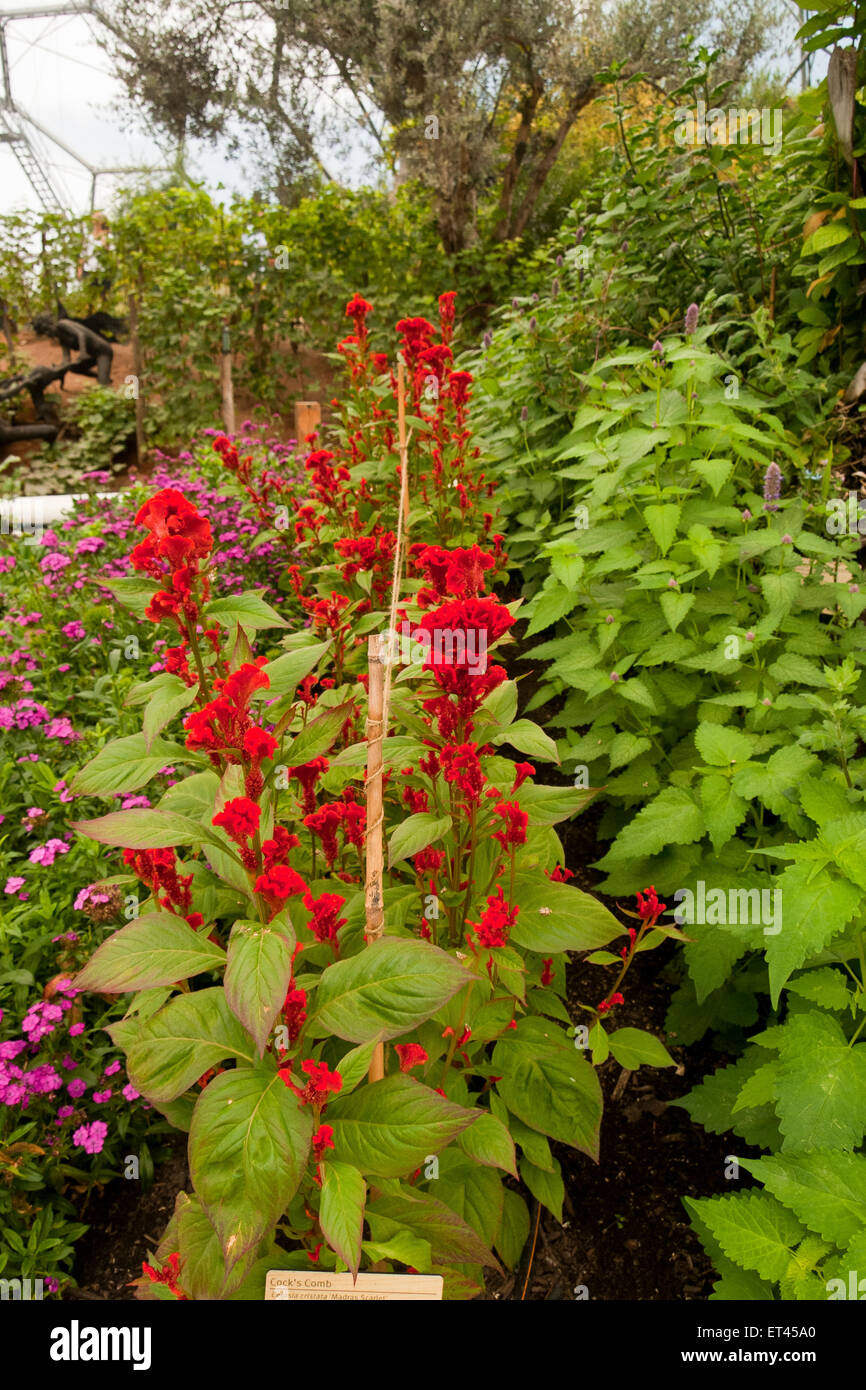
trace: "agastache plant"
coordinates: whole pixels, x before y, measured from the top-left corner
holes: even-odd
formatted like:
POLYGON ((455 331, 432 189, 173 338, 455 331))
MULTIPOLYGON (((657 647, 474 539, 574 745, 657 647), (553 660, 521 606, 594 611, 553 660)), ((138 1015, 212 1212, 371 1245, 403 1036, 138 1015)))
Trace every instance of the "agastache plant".
MULTIPOLYGON (((517 711, 517 690, 499 656, 515 616, 487 587, 507 561, 482 505, 491 492, 475 469, 468 425, 468 380, 449 369, 454 296, 443 296, 439 343, 426 319, 398 323, 417 416, 424 419, 411 474, 463 544, 448 548, 412 537, 397 610, 418 648, 403 679, 394 676, 384 751, 385 935, 369 944, 364 938, 366 633, 387 628, 386 593, 400 495, 391 475, 372 466, 376 435, 394 435, 394 394, 369 384, 386 372, 368 348, 368 303, 356 295, 346 310, 357 331, 343 344, 354 386, 342 438, 306 457, 308 494, 293 501, 305 562, 287 575, 287 610, 297 615, 296 630, 254 590, 214 600, 211 531, 194 506, 171 488, 152 497, 137 515, 148 536, 134 549, 138 612, 177 635, 146 695, 143 734, 108 744, 74 779, 79 797, 135 792, 169 761, 178 778, 155 804, 75 822, 78 832, 122 851, 125 866, 149 893, 137 918, 105 941, 76 980, 76 988, 133 996, 127 1016, 110 1028, 136 1090, 188 1135, 192 1194, 180 1193, 174 1215, 139 1284, 140 1295, 161 1298, 260 1298, 268 1268, 358 1269, 367 1264, 444 1275, 448 1297, 470 1297, 482 1288, 484 1268, 517 1263, 529 1229, 526 1203, 502 1178, 521 1176, 561 1220, 561 1180, 548 1141, 559 1140, 598 1158, 602 1092, 564 1007, 566 952, 598 950, 623 932, 602 904, 566 882, 555 824, 584 807, 594 793, 537 783, 534 763, 558 760, 555 742, 517 711), (433 371, 443 388, 432 411, 423 401, 423 377, 433 371), (377 1046, 385 1045, 385 1078, 368 1080, 377 1046), (499 751, 504 744, 534 759, 516 763, 499 751), (262 636, 281 631, 282 647, 262 636), (539 1189, 539 1164, 551 1177, 539 1189)), ((659 1043, 653 1061, 671 1063, 659 1043)))

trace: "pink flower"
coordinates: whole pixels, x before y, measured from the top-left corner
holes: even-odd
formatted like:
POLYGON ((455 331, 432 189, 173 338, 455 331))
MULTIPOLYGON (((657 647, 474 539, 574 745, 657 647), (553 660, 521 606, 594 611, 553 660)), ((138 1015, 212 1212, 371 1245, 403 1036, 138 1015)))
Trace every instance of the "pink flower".
POLYGON ((112 1091, 109 1087, 102 1091, 94 1091, 93 1093, 92 1100, 97 1104, 105 1103, 111 1099, 112 1091))
POLYGON ((26 881, 23 877, 17 876, 10 876, 6 882, 4 892, 10 895, 17 894, 24 885, 26 881))
POLYGON ((104 1068, 104 1076, 108 1077, 116 1073, 121 1070, 121 1064, 119 1060, 115 1060, 109 1064, 104 1068))
POLYGON ((51 866, 58 855, 69 853, 69 846, 62 840, 55 838, 51 838, 44 845, 36 847, 28 856, 31 863, 39 864, 45 867, 51 866))
POLYGON ((101 1153, 108 1130, 108 1125, 102 1121, 94 1121, 89 1125, 84 1125, 78 1128, 73 1134, 73 1141, 76 1145, 84 1148, 86 1152, 93 1154, 101 1153))
POLYGON ((132 1085, 133 1084, 129 1083, 124 1086, 121 1093, 127 1101, 131 1102, 139 1098, 140 1094, 132 1085))
POLYGON ((67 1089, 69 1093, 74 1099, 78 1099, 82 1097, 86 1090, 86 1083, 80 1078, 75 1078, 67 1084, 67 1089))
POLYGON ((85 1027, 84 1023, 75 1023, 68 1028, 69 1036, 73 1037, 78 1036, 84 1031, 85 1027))

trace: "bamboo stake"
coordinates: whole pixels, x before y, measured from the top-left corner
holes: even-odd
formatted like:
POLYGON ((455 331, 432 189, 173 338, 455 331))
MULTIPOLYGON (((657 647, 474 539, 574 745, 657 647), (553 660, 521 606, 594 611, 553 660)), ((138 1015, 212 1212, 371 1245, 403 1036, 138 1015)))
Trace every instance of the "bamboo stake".
POLYGON ((230 327, 228 321, 224 321, 222 325, 220 359, 220 379, 223 425, 227 434, 231 435, 235 434, 235 411, 233 385, 230 327))
MULTIPOLYGON (((371 634, 368 638, 369 699, 367 726, 368 751, 367 756, 365 856, 366 941, 368 945, 382 937, 384 930, 383 875, 383 820, 382 749, 384 704, 384 668, 381 656, 379 634, 371 634)), ((384 1078, 384 1044, 379 1041, 374 1051, 368 1074, 371 1083, 384 1078)))
POLYGON ((401 474, 401 501, 404 529, 408 543, 409 495, 408 478, 408 445, 406 431, 405 405, 406 400, 404 364, 401 357, 398 361, 398 431, 401 474))
POLYGON ((138 467, 142 466, 146 461, 146 445, 144 427, 143 368, 144 362, 142 349, 138 331, 138 315, 141 292, 141 273, 138 275, 138 294, 131 292, 128 297, 129 327, 136 387, 135 406, 136 452, 138 467))

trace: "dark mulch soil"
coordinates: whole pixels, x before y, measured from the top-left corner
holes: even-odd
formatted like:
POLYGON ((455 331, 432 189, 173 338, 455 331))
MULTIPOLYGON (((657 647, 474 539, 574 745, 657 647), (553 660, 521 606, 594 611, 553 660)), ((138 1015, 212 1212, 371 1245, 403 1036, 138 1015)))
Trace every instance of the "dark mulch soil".
POLYGON ((157 1166, 152 1186, 144 1191, 138 1181, 116 1180, 100 1199, 93 1195, 81 1218, 91 1223, 90 1229, 77 1244, 75 1273, 79 1288, 66 1290, 66 1299, 105 1300, 113 1301, 134 1299, 135 1291, 129 1283, 142 1275, 142 1263, 157 1247, 174 1209, 176 1193, 189 1189, 187 1166, 187 1136, 178 1134, 165 1141, 171 1155, 157 1166))

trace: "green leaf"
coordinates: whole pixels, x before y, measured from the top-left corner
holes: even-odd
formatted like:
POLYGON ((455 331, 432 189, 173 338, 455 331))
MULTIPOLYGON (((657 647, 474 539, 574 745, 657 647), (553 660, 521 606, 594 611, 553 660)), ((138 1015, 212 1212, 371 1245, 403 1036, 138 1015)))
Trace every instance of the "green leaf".
POLYGON ((825 872, 814 873, 812 864, 805 863, 788 866, 778 880, 778 887, 782 894, 783 912, 782 931, 767 937, 766 955, 770 974, 770 989, 773 1006, 777 1006, 781 991, 791 974, 822 948, 848 924, 861 907, 863 893, 854 884, 825 872))
POLYGON ((601 1092, 596 1072, 553 1023, 529 1017, 521 1019, 516 1029, 498 1041, 493 1052, 493 1066, 500 1079, 496 1084, 498 1092, 511 1111, 532 1129, 579 1149, 597 1161, 602 1104, 601 1092))
POLYGON ((353 1274, 357 1274, 361 1258, 361 1248, 367 1187, 364 1178, 356 1168, 335 1160, 329 1159, 320 1165, 322 1190, 319 1218, 321 1228, 327 1242, 353 1274))
POLYGON ((565 1191, 561 1175, 561 1164, 554 1158, 552 1170, 538 1168, 524 1154, 519 1161, 520 1176, 534 1198, 551 1212, 557 1222, 562 1225, 562 1213, 565 1191))
POLYGON ((788 991, 817 1004, 823 1009, 843 1011, 848 1008, 852 1000, 852 994, 846 983, 846 976, 839 970, 829 966, 811 970, 794 980, 788 980, 786 987, 788 991))
POLYGON ((208 619, 215 619, 223 626, 230 629, 237 624, 246 629, 256 630, 277 627, 289 627, 288 623, 255 591, 245 591, 239 594, 213 600, 207 606, 205 611, 208 619))
POLYGON ((226 1299, 241 1285, 256 1257, 256 1249, 251 1249, 226 1276, 223 1253, 217 1233, 197 1198, 182 1192, 176 1198, 177 1242, 174 1248, 180 1253, 181 1271, 181 1286, 192 1300, 226 1299))
POLYGON ((497 1237, 503 1210, 503 1185, 498 1173, 493 1169, 464 1160, 445 1166, 436 1183, 436 1197, 450 1207, 476 1231, 486 1246, 492 1247, 497 1237))
POLYGON ((827 1015, 804 1014, 792 1017, 783 1028, 784 1044, 781 1052, 776 1109, 784 1139, 783 1150, 790 1151, 824 1148, 853 1149, 861 1143, 866 1132, 866 1043, 850 1047, 839 1022, 827 1015))
POLYGON ((476 1121, 457 1136, 456 1142, 458 1147, 471 1158, 484 1165, 500 1168, 517 1178, 517 1173, 514 1143, 505 1124, 488 1111, 479 1111, 476 1121))
POLYGON ((729 768, 733 765, 747 761, 751 756, 755 742, 753 738, 735 729, 715 723, 701 723, 695 731, 695 744, 704 762, 712 766, 729 768))
POLYGON ((135 617, 144 620, 146 611, 160 585, 155 581, 136 577, 93 580, 100 588, 107 589, 123 606, 131 611, 135 617))
POLYGON ((130 810, 111 813, 91 820, 70 822, 71 828, 88 837, 108 845, 139 849, 164 848, 198 843, 204 838, 211 838, 204 826, 188 817, 169 811, 136 808, 130 810))
POLYGON ((422 1166, 427 1157, 435 1154, 477 1119, 480 1112, 456 1105, 407 1075, 397 1074, 355 1091, 331 1111, 334 1130, 335 1156, 367 1174, 384 1178, 401 1177, 422 1166))
POLYGON ((646 524, 663 556, 668 552, 675 539, 682 511, 680 504, 650 504, 644 508, 643 514, 646 524))
POLYGON ((530 1230, 529 1212, 522 1197, 510 1189, 505 1189, 502 1218, 498 1235, 494 1247, 508 1270, 514 1270, 518 1266, 523 1250, 529 1238, 530 1230))
POLYGON ((364 948, 358 955, 329 966, 323 973, 316 994, 315 1024, 319 1032, 331 1032, 348 1041, 364 1043, 377 1033, 387 1040, 403 1035, 435 1013, 467 983, 470 977, 460 964, 437 947, 420 940, 384 937, 364 948))
POLYGON ((781 574, 766 573, 760 577, 759 583, 772 615, 777 616, 785 616, 791 609, 802 587, 802 578, 796 571, 790 570, 781 574))
POLYGON ((271 1067, 258 1066, 233 1069, 214 1078, 199 1097, 193 1118, 189 1142, 190 1172, 197 1194, 220 1239, 227 1271, 273 1228, 299 1186, 306 1167, 313 1128, 312 1116, 271 1067))
POLYGON ((295 736, 286 748, 282 756, 286 764, 291 767, 301 766, 326 753, 336 740, 346 720, 355 708, 350 700, 328 710, 308 721, 304 728, 295 736))
POLYGON ((560 763, 556 742, 536 724, 526 719, 519 719, 491 739, 494 745, 507 744, 528 756, 539 760, 560 763))
POLYGON ((120 993, 167 985, 224 965, 226 958, 224 951, 205 937, 197 935, 181 917, 165 912, 144 915, 117 931, 102 944, 75 979, 76 988, 106 993, 120 993))
POLYGON ((695 595, 671 590, 666 590, 661 593, 659 602, 667 623, 672 631, 676 631, 695 603, 695 595))
POLYGON ((174 1100, 207 1071, 230 1056, 252 1063, 254 1059, 254 1046, 249 1036, 229 1011, 222 986, 180 996, 170 1001, 146 1022, 129 1048, 127 1068, 131 1082, 147 1099, 156 1102, 174 1100))
POLYGON ((621 831, 608 854, 599 862, 605 868, 657 854, 669 844, 689 844, 702 838, 705 831, 703 813, 693 794, 685 788, 668 787, 638 813, 621 831))
POLYGON ((729 779, 719 773, 703 777, 700 786, 700 794, 708 832, 716 853, 725 845, 748 814, 749 803, 735 792, 729 779))
POLYGON ((295 945, 295 935, 285 913, 280 913, 268 925, 252 920, 237 920, 232 928, 228 946, 228 956, 224 982, 228 1006, 256 1041, 260 1057, 264 1054, 266 1042, 284 1002, 292 975, 292 955, 295 945))
POLYGON ((798 1155, 771 1155, 761 1159, 739 1159, 740 1164, 763 1184, 766 1190, 794 1212, 807 1227, 842 1248, 859 1232, 866 1228, 866 1156, 822 1148, 798 1155))
POLYGON ((369 1041, 349 1050, 336 1065, 343 1082, 341 1090, 333 1103, 338 1103, 352 1091, 368 1074, 374 1051, 383 1037, 379 1034, 369 1041))
POLYGON ((487 1249, 475 1231, 449 1206, 426 1193, 408 1191, 404 1188, 399 1192, 379 1195, 367 1208, 367 1215, 372 1230, 375 1220, 387 1221, 429 1241, 438 1261, 446 1260, 496 1267, 497 1263, 491 1251, 487 1249))
POLYGON ((269 687, 255 693, 257 697, 270 700, 293 692, 304 678, 312 671, 331 646, 330 641, 316 643, 290 651, 262 666, 262 672, 269 678, 269 687))
POLYGON ((784 1277, 793 1253, 793 1247, 805 1236, 805 1230, 795 1216, 773 1197, 766 1193, 749 1192, 704 1199, 683 1198, 686 1207, 703 1221, 727 1257, 735 1263, 758 1273, 763 1279, 778 1281, 784 1277))
POLYGON ((135 734, 110 742, 73 777, 70 789, 77 795, 112 795, 116 793, 133 791, 145 785, 163 767, 173 762, 189 762, 189 754, 184 747, 158 739, 147 740, 143 734, 135 734))
MULTIPOLYGON (((178 713, 193 703, 198 691, 198 681, 189 688, 178 676, 167 674, 160 678, 160 684, 146 705, 143 718, 143 733, 146 749, 152 752, 152 747, 159 733, 178 713)), ((179 759, 177 751, 160 766, 179 759)), ((186 751, 182 748, 179 752, 182 758, 186 751)))
POLYGON ((625 1027, 608 1034, 608 1041, 611 1052, 618 1063, 629 1070, 635 1070, 642 1064, 658 1067, 677 1065, 660 1040, 650 1033, 643 1030, 625 1027))
POLYGON ((580 951, 596 949, 624 932, 621 924, 597 899, 573 886, 539 877, 538 873, 516 873, 514 880, 514 903, 520 910, 509 937, 510 941, 526 949, 545 954, 574 950, 580 951))
POLYGON ((527 782, 519 790, 517 798, 522 809, 528 813, 530 826, 539 825, 553 825, 571 817, 585 808, 598 795, 597 790, 589 788, 572 789, 561 786, 551 786, 527 782))
POLYGON ((440 839, 450 830, 452 823, 450 815, 441 817, 431 812, 420 812, 410 816, 399 825, 391 837, 388 848, 390 866, 414 855, 440 839))

